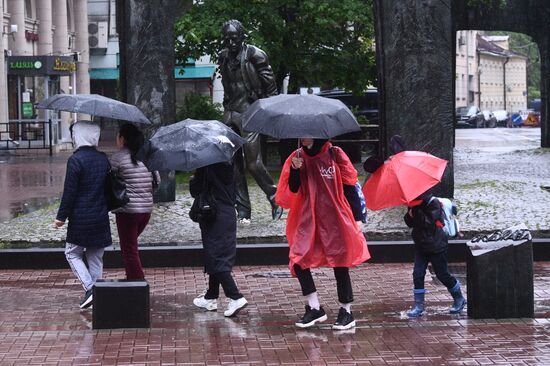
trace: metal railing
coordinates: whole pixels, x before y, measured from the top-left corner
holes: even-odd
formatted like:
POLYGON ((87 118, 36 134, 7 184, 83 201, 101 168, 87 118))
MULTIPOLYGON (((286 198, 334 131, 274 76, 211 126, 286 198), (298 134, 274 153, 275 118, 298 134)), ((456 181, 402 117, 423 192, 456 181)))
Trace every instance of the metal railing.
POLYGON ((11 120, 7 123, 0 123, 0 150, 29 150, 48 149, 51 157, 53 151, 53 141, 52 124, 51 120, 45 121, 46 120, 26 119, 20 119, 18 120, 11 120))

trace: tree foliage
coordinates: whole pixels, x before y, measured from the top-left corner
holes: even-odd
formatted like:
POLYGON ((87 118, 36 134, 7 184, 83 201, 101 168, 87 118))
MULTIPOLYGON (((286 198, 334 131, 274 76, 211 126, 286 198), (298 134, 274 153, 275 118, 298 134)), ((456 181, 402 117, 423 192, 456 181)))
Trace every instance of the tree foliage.
POLYGON ((218 103, 213 103, 211 98, 208 96, 197 94, 186 94, 182 104, 177 106, 176 119, 179 121, 188 118, 203 120, 222 120, 223 115, 221 111, 221 105, 218 103))
POLYGON ((215 61, 222 48, 221 39, 221 27, 224 22, 233 18, 241 21, 247 32, 247 43, 257 46, 267 53, 276 76, 277 84, 280 91, 285 76, 290 75, 289 92, 296 92, 299 87, 318 86, 328 88, 339 87, 359 93, 374 83, 376 76, 374 39, 373 0, 204 0, 196 3, 176 23, 176 48, 179 60, 184 60, 190 57, 197 59, 203 55, 210 55, 215 61))

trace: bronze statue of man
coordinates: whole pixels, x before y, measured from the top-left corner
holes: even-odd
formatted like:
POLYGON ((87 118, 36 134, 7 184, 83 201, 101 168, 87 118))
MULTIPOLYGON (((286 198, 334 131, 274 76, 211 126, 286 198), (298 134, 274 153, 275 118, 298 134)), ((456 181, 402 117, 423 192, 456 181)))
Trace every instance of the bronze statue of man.
POLYGON ((219 68, 222 78, 222 84, 224 88, 224 123, 246 138, 247 142, 234 156, 234 162, 237 193, 236 206, 238 219, 245 222, 251 219, 251 206, 245 172, 246 168, 254 178, 269 200, 272 208, 272 219, 279 219, 284 211, 275 202, 276 185, 264 165, 262 159, 262 146, 265 142, 265 136, 255 133, 247 133, 242 130, 241 115, 252 103, 258 99, 277 95, 277 89, 272 69, 269 64, 267 55, 261 49, 245 43, 245 35, 244 28, 238 20, 229 20, 223 24, 222 30, 225 49, 219 54, 219 68))

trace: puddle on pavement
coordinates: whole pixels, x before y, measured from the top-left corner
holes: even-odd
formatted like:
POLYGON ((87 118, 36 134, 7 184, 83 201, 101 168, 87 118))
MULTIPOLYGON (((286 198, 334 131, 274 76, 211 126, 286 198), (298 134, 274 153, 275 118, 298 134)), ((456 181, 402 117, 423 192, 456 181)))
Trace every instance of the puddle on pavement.
MULTIPOLYGON (((247 275, 244 277, 261 278, 292 278, 290 271, 268 271, 266 272, 260 272, 247 275)), ((315 277, 326 277, 326 274, 322 272, 312 271, 312 275, 315 277)))
POLYGON ((27 214, 56 203, 60 199, 57 197, 51 197, 49 198, 34 198, 28 199, 24 201, 15 201, 9 203, 9 207, 0 209, 0 223, 16 217, 20 215, 27 214))

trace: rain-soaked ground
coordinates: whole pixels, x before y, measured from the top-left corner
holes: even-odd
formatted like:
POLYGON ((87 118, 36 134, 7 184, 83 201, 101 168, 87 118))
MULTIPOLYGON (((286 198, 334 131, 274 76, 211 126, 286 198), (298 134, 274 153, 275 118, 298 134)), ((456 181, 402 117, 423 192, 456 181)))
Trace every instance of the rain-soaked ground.
MULTIPOLYGON (((352 308, 357 322, 356 330, 333 332, 329 326, 335 319, 338 309, 334 278, 331 269, 313 270, 321 302, 329 316, 328 321, 309 330, 296 329, 294 322, 303 312, 303 301, 297 280, 290 277, 287 266, 246 266, 234 268, 235 279, 250 305, 234 319, 224 319, 222 311, 228 301, 222 295, 217 312, 205 312, 192 306, 192 298, 204 290, 206 283, 202 268, 145 268, 145 275, 151 289, 151 329, 91 330, 92 311, 79 311, 78 303, 84 292, 68 268, 60 270, 0 270, 0 365, 216 365, 227 364, 250 365, 316 365, 335 364, 382 365, 389 364, 412 365, 550 365, 550 262, 537 262, 534 266, 535 319, 469 319, 466 314, 452 315, 446 311, 452 300, 444 287, 428 273, 426 280, 427 314, 419 319, 408 320, 404 313, 412 304, 412 263, 396 264, 371 264, 367 262, 351 270, 355 300, 352 308)), ((538 148, 540 131, 535 129, 458 130, 455 160, 456 198, 461 209, 461 224, 477 230, 520 221, 539 231, 550 228, 548 211, 550 194, 539 186, 550 183, 550 153, 538 148)), ((0 163, 1 193, 4 200, 26 202, 38 192, 61 190, 66 154, 53 157, 17 158, 9 163, 0 163)), ((157 205, 150 224, 141 241, 172 240, 179 242, 197 240, 197 226, 188 221, 187 212, 190 201, 186 192, 182 192, 175 203, 157 205)), ((65 233, 50 228, 57 206, 53 204, 28 214, 9 219, 0 224, 0 242, 54 240, 61 244, 65 233)), ((284 220, 271 222, 269 207, 258 187, 251 189, 255 209, 252 224, 239 226, 239 238, 284 234, 284 220)), ((375 231, 408 233, 401 224, 401 211, 396 209, 372 213, 365 229, 367 238, 375 231)), ((464 263, 451 266, 467 293, 464 263)), ((107 279, 119 279, 125 277, 122 269, 109 269, 104 272, 107 279)))
MULTIPOLYGON (((405 312, 412 304, 412 264, 371 264, 367 262, 351 271, 355 297, 352 309, 357 322, 355 330, 333 331, 330 326, 337 314, 338 306, 334 279, 331 269, 313 270, 321 302, 328 314, 327 322, 306 330, 295 328, 294 323, 303 310, 303 301, 297 279, 291 278, 286 266, 261 266, 237 267, 234 271, 236 281, 250 304, 234 318, 225 318, 222 313, 228 300, 222 296, 214 313, 193 307, 192 298, 204 290, 206 282, 201 268, 147 268, 144 273, 151 288, 151 329, 135 329, 91 330, 92 310, 78 310, 78 303, 83 291, 68 268, 64 270, 0 270, 0 365, 226 365, 317 365, 334 364, 383 365, 388 364, 413 365, 550 365, 550 289, 550 263, 535 263, 535 319, 469 319, 466 314, 452 315, 447 312, 452 300, 447 291, 428 274, 426 278, 426 315, 418 319, 407 319, 405 312)), ((105 277, 110 279, 123 278, 123 270, 106 270, 105 277)), ((459 273, 460 267, 452 267, 459 273)))

